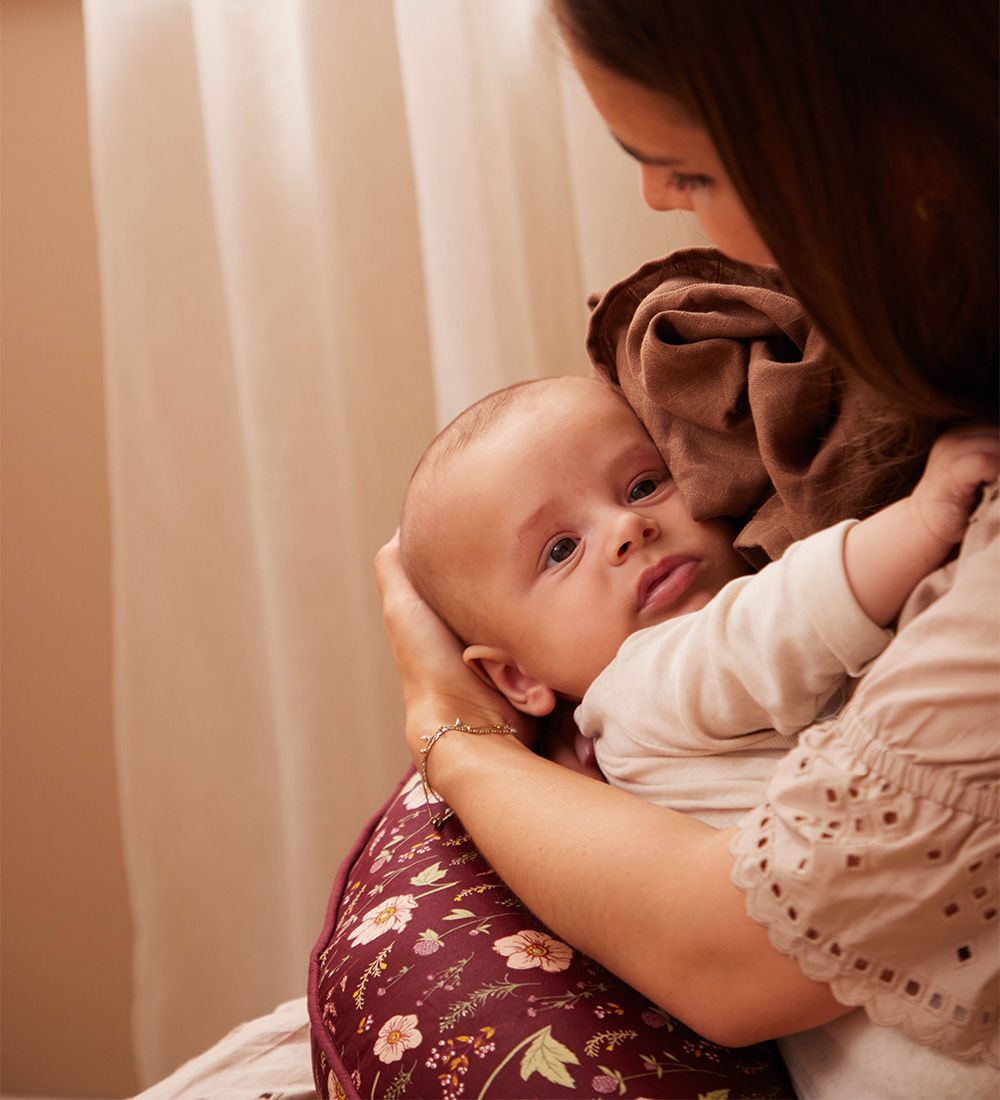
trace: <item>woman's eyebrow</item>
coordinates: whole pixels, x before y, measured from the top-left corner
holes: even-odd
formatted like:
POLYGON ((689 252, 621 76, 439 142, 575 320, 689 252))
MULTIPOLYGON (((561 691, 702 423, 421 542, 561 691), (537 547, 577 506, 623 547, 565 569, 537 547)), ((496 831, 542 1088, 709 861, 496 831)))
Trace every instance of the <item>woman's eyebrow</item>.
POLYGON ((660 158, 645 154, 633 148, 625 143, 612 132, 612 136, 621 149, 629 156, 642 164, 659 167, 673 167, 684 163, 681 158, 664 157, 660 158))

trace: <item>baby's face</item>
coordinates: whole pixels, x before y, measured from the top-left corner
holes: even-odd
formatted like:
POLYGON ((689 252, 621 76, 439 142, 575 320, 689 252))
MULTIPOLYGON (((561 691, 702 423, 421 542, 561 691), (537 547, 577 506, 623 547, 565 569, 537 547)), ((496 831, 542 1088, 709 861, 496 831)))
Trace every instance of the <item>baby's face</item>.
POLYGON ((454 523, 440 535, 455 551, 454 568, 463 572, 493 636, 474 640, 505 649, 525 672, 565 696, 579 698, 629 635, 643 627, 702 608, 725 583, 749 570, 732 546, 732 534, 722 521, 696 522, 688 514, 652 440, 628 406, 599 381, 560 378, 523 407, 512 410, 499 427, 474 443, 454 464, 456 498, 448 497, 454 523))

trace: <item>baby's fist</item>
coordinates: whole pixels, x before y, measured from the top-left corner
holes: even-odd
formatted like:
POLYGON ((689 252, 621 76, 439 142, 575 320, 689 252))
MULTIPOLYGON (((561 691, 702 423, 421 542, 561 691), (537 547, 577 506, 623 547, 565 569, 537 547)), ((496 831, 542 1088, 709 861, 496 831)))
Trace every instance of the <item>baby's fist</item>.
POLYGON ((1000 473, 1000 436, 995 428, 982 425, 971 425, 945 432, 935 443, 930 452, 925 470, 912 495, 920 518, 929 532, 946 544, 953 545, 962 540, 972 512, 978 504, 982 486, 995 481, 1000 473))

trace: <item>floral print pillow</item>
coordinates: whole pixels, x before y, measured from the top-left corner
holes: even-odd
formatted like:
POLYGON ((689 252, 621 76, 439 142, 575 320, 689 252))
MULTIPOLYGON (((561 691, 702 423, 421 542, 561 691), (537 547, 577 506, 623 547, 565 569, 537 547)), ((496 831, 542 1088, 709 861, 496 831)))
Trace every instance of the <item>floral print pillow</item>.
POLYGON ((770 1043, 731 1051, 701 1038, 542 926, 500 880, 454 816, 439 830, 429 824, 424 792, 412 772, 361 836, 334 884, 325 927, 310 959, 309 996, 314 1074, 319 1097, 340 1099, 513 1100, 607 1096, 712 1100, 791 1097, 795 1096, 776 1049, 770 1043))

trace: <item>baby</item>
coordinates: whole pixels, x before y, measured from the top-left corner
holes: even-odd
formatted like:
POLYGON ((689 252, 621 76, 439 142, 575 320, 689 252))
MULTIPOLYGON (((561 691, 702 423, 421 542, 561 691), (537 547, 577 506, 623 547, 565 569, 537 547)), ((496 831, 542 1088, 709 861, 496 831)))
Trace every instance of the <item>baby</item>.
POLYGON ((724 520, 696 521, 689 515, 653 442, 629 406, 601 380, 567 377, 524 383, 491 395, 464 411, 435 438, 415 470, 404 501, 400 532, 404 565, 417 590, 467 645, 463 658, 520 710, 535 717, 549 714, 560 700, 579 701, 628 638, 642 631, 637 657, 649 665, 650 727, 601 736, 582 705, 575 715, 584 735, 595 736, 600 769, 612 783, 722 827, 759 802, 777 759, 792 745, 796 732, 839 704, 847 677, 857 677, 890 640, 888 627, 917 583, 943 562, 964 533, 981 484, 997 477, 997 440, 983 429, 943 436, 931 453, 923 478, 910 496, 861 522, 847 521, 798 543, 755 576, 732 546, 732 533, 724 520))

